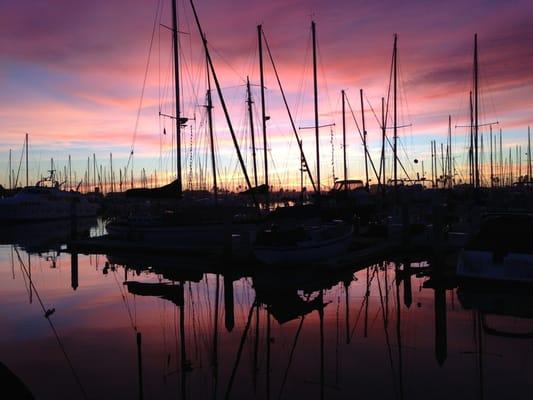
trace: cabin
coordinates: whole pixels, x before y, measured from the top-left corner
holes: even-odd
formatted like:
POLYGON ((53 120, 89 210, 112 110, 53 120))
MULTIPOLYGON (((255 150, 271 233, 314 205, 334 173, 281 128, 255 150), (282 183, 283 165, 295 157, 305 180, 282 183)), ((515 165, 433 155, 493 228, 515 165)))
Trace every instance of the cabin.
POLYGON ((358 190, 365 189, 365 186, 362 180, 357 180, 354 179, 350 180, 340 180, 335 182, 331 192, 352 191, 358 190))

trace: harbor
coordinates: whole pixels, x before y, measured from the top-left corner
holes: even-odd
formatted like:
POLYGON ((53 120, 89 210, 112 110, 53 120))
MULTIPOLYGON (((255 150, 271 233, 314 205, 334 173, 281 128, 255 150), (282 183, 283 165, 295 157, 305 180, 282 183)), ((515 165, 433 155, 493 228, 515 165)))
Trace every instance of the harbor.
POLYGON ((524 17, 533 8, 519 0, 514 8, 496 2, 482 10, 461 2, 457 30, 443 24, 455 21, 443 5, 406 4, 394 18, 383 14, 393 4, 362 7, 336 0, 333 8, 307 0, 298 5, 235 1, 158 0, 94 5, 68 4, 63 21, 55 7, 7 6, 6 42, 0 41, 0 84, 4 81, 13 99, 0 95, 0 206, 0 373, 6 398, 21 399, 349 399, 530 399, 533 364, 533 171, 530 99, 533 61, 527 49, 533 32, 524 17), (501 16, 502 23, 470 23, 464 16, 471 12, 481 21, 486 15, 501 16), (22 34, 22 25, 31 25, 37 34, 22 34))

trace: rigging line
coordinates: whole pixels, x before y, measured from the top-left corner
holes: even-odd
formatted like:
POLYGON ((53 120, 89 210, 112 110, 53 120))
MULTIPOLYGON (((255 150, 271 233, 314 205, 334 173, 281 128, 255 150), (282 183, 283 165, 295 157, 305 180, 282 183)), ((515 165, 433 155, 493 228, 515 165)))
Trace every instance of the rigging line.
MULTIPOLYGON (((350 334, 350 340, 352 339, 363 309, 363 307, 368 300, 369 295, 368 297, 365 293, 365 295, 361 304, 358 314, 354 323, 354 326, 350 334)), ((370 278, 368 285, 369 288, 371 284, 376 272, 374 269, 372 276, 370 278)))
MULTIPOLYGON (((26 275, 25 275, 23 270, 22 270, 22 266, 20 264, 19 262, 19 265, 23 274, 22 275, 24 284, 27 292, 28 296, 30 296, 30 289, 26 280, 26 275)), ((15 249, 16 251, 16 248, 15 249)))
POLYGON ((389 75, 389 81, 387 91, 387 99, 385 107, 385 124, 387 127, 387 124, 389 116, 389 104, 391 93, 391 89, 393 76, 394 66, 394 54, 392 58, 391 56, 391 61, 389 75))
POLYGON ((161 0, 158 0, 158 2, 154 19, 151 37, 149 46, 148 55, 144 76, 142 88, 135 123, 130 153, 128 159, 125 170, 127 175, 128 169, 134 153, 134 149, 139 121, 142 108, 143 101, 147 78, 150 62, 152 49, 158 20, 158 16, 160 12, 161 6, 161 0))
MULTIPOLYGON (((394 364, 388 329, 388 325, 385 314, 385 309, 383 301, 383 297, 380 280, 378 276, 377 283, 378 281, 378 287, 380 295, 380 302, 382 310, 386 342, 388 351, 388 355, 391 367, 392 379, 395 395, 398 399, 398 390, 395 379, 394 380, 395 374, 394 364)), ((385 268, 384 273, 386 274, 389 272, 385 268)), ((388 290, 385 286, 385 289, 388 293, 388 290)))
POLYGON ((239 80, 240 80, 244 83, 242 84, 246 84, 246 81, 241 75, 231 64, 222 54, 222 53, 218 51, 216 47, 214 46, 212 42, 210 42, 211 44, 211 48, 222 60, 235 74, 239 80))
POLYGON ((129 317, 132 328, 135 332, 137 332, 137 328, 134 323, 133 317, 130 308, 129 303, 125 294, 125 292, 120 284, 116 275, 116 268, 113 272, 113 275, 118 288, 129 317))
MULTIPOLYGON (((397 157, 397 161, 407 178, 408 180, 412 180, 411 179, 399 157, 397 157)), ((386 135, 386 139, 392 151, 394 149, 392 144, 389 138, 386 135)))
POLYGON ((278 179, 278 183, 281 188, 282 186, 282 182, 279 173, 279 171, 274 161, 274 158, 273 158, 271 149, 270 149, 266 151, 268 152, 268 154, 270 157, 271 162, 277 179, 278 179))
POLYGON ((315 183, 311 174, 311 170, 310 169, 304 153, 302 145, 298 134, 294 122, 283 88, 281 84, 280 78, 275 64, 273 58, 268 41, 265 34, 263 30, 262 31, 264 40, 271 63, 282 95, 283 100, 287 110, 293 131, 298 143, 302 160, 305 165, 309 178, 315 191, 317 190, 315 183))
MULTIPOLYGON (((381 178, 376 169, 371 156, 368 150, 368 145, 367 147, 366 145, 364 150, 366 153, 370 162, 372 168, 377 179, 379 184, 381 185, 381 178)), ((355 113, 354 113, 350 103, 348 97, 345 97, 347 103, 359 133, 362 142, 365 143, 365 141, 357 123, 355 116, 355 113)))
POLYGON ((15 182, 13 186, 16 188, 18 184, 19 175, 21 167, 24 154, 24 151, 27 145, 27 143, 25 139, 21 152, 21 154, 19 164, 16 177, 15 182))
MULTIPOLYGON (((284 387, 286 383, 290 367, 292 363, 294 354, 295 352, 297 343, 303 326, 303 323, 305 319, 305 315, 303 316, 302 316, 296 332, 291 350, 289 354, 289 359, 287 364, 287 368, 285 370, 282 382, 280 388, 278 396, 278 399, 281 399, 284 387)), ((307 297, 307 301, 309 300, 310 296, 309 294, 307 297)))
POLYGON ((188 287, 189 301, 191 312, 189 317, 192 321, 193 340, 194 344, 195 355, 198 357, 198 349, 197 324, 196 311, 195 313, 196 307, 196 303, 195 305, 194 297, 192 291, 192 285, 190 281, 188 283, 188 287))
POLYGON ((412 171, 414 173, 416 172, 412 163, 411 160, 408 155, 405 147, 401 139, 401 138, 398 137, 398 140, 400 144, 401 149, 402 149, 412 171))
POLYGON ((36 295, 44 314, 45 319, 47 320, 52 330, 60 348, 74 377, 75 380, 82 394, 83 398, 88 399, 87 395, 79 377, 75 370, 73 365, 62 343, 58 333, 50 317, 55 312, 55 308, 50 309, 46 309, 36 287, 31 279, 29 279, 29 274, 17 248, 15 246, 15 251, 21 267, 24 272, 28 277, 29 283, 33 289, 33 290, 36 295))
POLYGON ((311 39, 311 30, 309 30, 306 42, 306 48, 302 64, 302 69, 299 82, 297 91, 298 95, 296 100, 295 115, 301 123, 301 117, 303 113, 303 99, 304 93, 308 85, 307 86, 308 81, 305 77, 308 75, 310 55, 311 39))
POLYGON ((245 341, 250 327, 254 309, 256 305, 256 300, 254 299, 248 315, 247 322, 241 339, 236 358, 225 395, 225 399, 229 399, 233 383, 241 356, 245 341))

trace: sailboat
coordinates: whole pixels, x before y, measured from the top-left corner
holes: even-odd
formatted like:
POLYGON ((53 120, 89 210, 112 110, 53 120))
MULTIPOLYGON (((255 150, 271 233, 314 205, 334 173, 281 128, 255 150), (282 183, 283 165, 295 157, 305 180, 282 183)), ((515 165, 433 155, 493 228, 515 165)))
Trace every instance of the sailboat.
POLYGON ((183 199, 181 172, 181 163, 180 130, 188 120, 181 115, 180 104, 179 61, 177 31, 176 0, 172 0, 172 25, 176 115, 172 117, 176 122, 177 142, 177 163, 176 180, 165 187, 154 189, 134 189, 127 192, 126 197, 149 198, 173 198, 175 202, 163 210, 159 210, 154 214, 140 214, 124 218, 115 218, 108 223, 107 230, 115 238, 131 241, 139 240, 148 243, 172 243, 182 247, 197 246, 228 247, 235 235, 254 238, 256 223, 261 220, 261 215, 233 129, 207 45, 196 11, 191 1, 193 11, 204 46, 207 68, 208 85, 207 98, 207 108, 211 142, 211 151, 214 152, 212 125, 211 79, 213 79, 221 102, 245 179, 255 207, 242 206, 242 202, 229 201, 219 202, 217 191, 215 159, 212 153, 214 185, 214 205, 192 199, 183 199))
MULTIPOLYGON (((533 242, 530 235, 531 224, 533 223, 533 213, 522 210, 514 212, 496 212, 486 213, 482 218, 479 231, 467 244, 459 258, 456 271, 458 276, 463 279, 486 280, 503 283, 533 283, 533 242)), ((478 155, 478 131, 480 125, 478 119, 478 96, 478 62, 477 33, 474 37, 474 93, 473 104, 471 94, 471 126, 472 130, 470 142, 471 150, 471 168, 475 199, 479 203, 481 199, 480 159, 478 155)))
MULTIPOLYGON (((353 237, 353 225, 340 220, 334 220, 310 224, 305 221, 295 221, 289 226, 282 227, 274 224, 258 232, 253 249, 253 254, 258 261, 265 264, 300 264, 319 263, 337 257, 345 252, 351 244, 353 237)), ((316 147, 316 159, 317 165, 316 176, 317 180, 316 191, 317 202, 319 213, 321 204, 319 132, 318 107, 317 62, 316 29, 314 20, 311 25, 313 50, 314 113, 315 119, 314 124, 316 147)))

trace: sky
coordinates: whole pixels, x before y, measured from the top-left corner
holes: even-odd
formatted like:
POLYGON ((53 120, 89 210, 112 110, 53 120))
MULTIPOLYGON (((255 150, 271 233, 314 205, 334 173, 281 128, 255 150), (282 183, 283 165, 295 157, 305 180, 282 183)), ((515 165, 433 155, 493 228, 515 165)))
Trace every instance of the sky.
MULTIPOLYGON (((399 86, 399 114, 400 157, 411 175, 423 172, 414 159, 425 161, 425 176, 429 176, 430 141, 445 142, 448 129, 448 114, 452 117, 452 149, 459 177, 464 177, 465 149, 469 120, 469 92, 472 88, 473 36, 478 33, 480 81, 480 123, 499 122, 492 129, 502 129, 505 155, 510 147, 516 164, 516 146, 522 145, 521 158, 526 161, 527 127, 532 122, 533 56, 532 1, 319 1, 199 0, 195 3, 249 175, 253 178, 249 123, 246 110, 246 76, 251 80, 259 182, 263 181, 263 144, 261 140, 257 35, 256 26, 261 23, 286 94, 297 128, 314 126, 310 21, 316 21, 318 49, 318 82, 320 125, 336 125, 319 129, 322 185, 330 186, 335 178, 343 178, 341 101, 340 91, 344 89, 359 125, 361 121, 360 88, 364 90, 364 108, 370 153, 377 164, 382 140, 377 118, 381 111, 381 97, 387 96, 394 33, 398 34, 399 86)), ((159 116, 159 112, 173 115, 170 0, 19 1, 0 0, 0 184, 8 186, 9 152, 12 148, 12 169, 17 175, 25 132, 30 134, 30 181, 44 175, 53 157, 56 168, 62 172, 70 154, 78 182, 87 168, 87 156, 109 171, 109 153, 113 153, 115 174, 127 165, 137 181, 143 167, 154 183, 156 173, 161 182, 170 179, 175 169, 171 119, 159 116), (127 163, 132 148, 133 160, 127 163)), ((192 119, 182 131, 182 163, 184 186, 191 182, 210 180, 205 105, 206 79, 204 55, 188 1, 178 1, 180 40, 181 91, 183 115, 192 119)), ((265 76, 270 183, 281 187, 299 183, 299 153, 271 65, 265 51, 265 76)), ((218 175, 227 183, 243 183, 236 155, 218 97, 213 93, 218 175)), ((348 178, 364 178, 363 149, 351 112, 347 117, 348 178)), ((298 129, 312 173, 316 174, 314 130, 298 129)), ((488 125, 482 129, 488 151, 488 125)))

